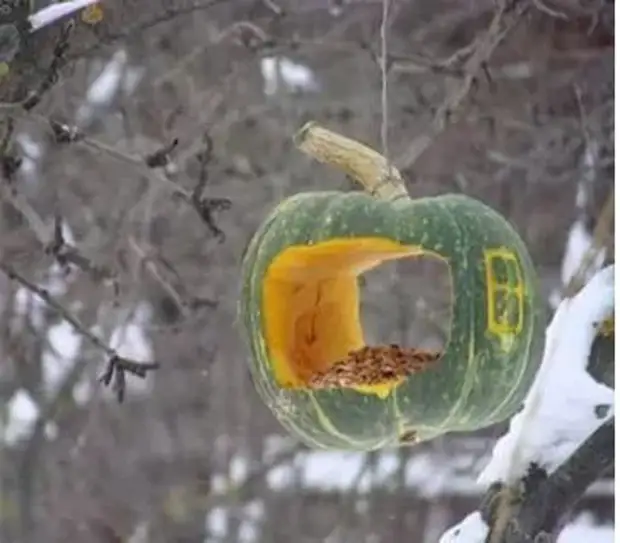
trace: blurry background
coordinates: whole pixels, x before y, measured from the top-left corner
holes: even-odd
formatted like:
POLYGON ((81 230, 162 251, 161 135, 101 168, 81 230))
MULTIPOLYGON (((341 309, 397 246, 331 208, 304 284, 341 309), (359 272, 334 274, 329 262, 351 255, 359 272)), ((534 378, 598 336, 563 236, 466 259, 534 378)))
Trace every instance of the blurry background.
MULTIPOLYGON (((24 97, 48 77, 63 25, 42 29, 0 84, 2 144, 0 254, 21 276, 47 289, 66 309, 122 355, 163 365, 144 381, 129 377, 123 405, 96 381, 107 360, 43 302, 0 272, 0 540, 4 542, 357 542, 435 543, 442 531, 476 507, 482 491, 474 481, 502 427, 471 435, 447 437, 415 448, 367 455, 309 452, 286 436, 258 398, 250 380, 236 314, 239 263, 245 245, 267 212, 282 198, 300 191, 351 188, 341 174, 311 161, 292 147, 291 135, 310 118, 380 150, 380 0, 105 0, 102 20, 92 25, 78 16, 57 76, 30 113, 5 106, 24 97), (213 143, 203 195, 216 201, 205 222, 188 199, 201 178, 201 157, 209 138, 213 143), (65 240, 79 250, 78 264, 66 265, 43 247, 51 238, 55 217, 65 240), (167 168, 148 169, 142 159, 177 139, 167 168), (62 124, 79 127, 87 138, 69 144, 62 124), (9 157, 22 158, 12 169, 9 157)), ((389 36, 389 151, 406 178, 412 197, 459 191, 478 198, 504 213, 523 237, 537 266, 550 311, 585 250, 613 186, 613 3, 600 0, 521 1, 528 9, 473 74, 467 61, 468 46, 487 31, 497 2, 489 0, 392 0, 389 36), (438 109, 469 80, 472 84, 459 104, 459 119, 438 134, 418 158, 416 138, 429 133, 438 109)), ((415 261, 388 265, 369 274, 364 293, 364 319, 372 339, 428 346, 442 343, 446 327, 447 275, 435 262, 415 261)), ((564 541, 612 541, 613 481, 598 481, 578 508, 579 519, 564 541)), ((599 237, 609 260, 614 239, 599 237)))

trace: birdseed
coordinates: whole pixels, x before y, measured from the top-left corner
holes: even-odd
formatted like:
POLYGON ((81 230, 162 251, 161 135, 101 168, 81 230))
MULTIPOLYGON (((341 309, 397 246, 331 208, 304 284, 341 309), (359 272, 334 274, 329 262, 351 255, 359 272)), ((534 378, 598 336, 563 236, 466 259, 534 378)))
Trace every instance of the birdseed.
POLYGON ((435 351, 429 351, 412 348, 404 348, 397 345, 382 345, 380 346, 366 346, 357 350, 351 351, 346 359, 337 361, 327 370, 314 374, 309 381, 309 386, 316 389, 323 388, 348 388, 363 385, 370 386, 405 378, 412 374, 423 371, 439 359, 442 353, 435 351))

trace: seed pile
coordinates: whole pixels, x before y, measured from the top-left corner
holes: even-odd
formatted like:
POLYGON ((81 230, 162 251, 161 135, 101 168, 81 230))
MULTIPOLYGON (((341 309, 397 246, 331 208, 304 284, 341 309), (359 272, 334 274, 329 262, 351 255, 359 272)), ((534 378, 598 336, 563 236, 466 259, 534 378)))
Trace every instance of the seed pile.
POLYGON ((397 345, 382 345, 378 346, 365 346, 358 350, 351 351, 346 359, 337 361, 327 370, 314 374, 309 381, 310 388, 345 388, 362 385, 375 385, 404 378, 410 375, 424 370, 441 356, 440 352, 423 350, 412 348, 403 348, 397 345))

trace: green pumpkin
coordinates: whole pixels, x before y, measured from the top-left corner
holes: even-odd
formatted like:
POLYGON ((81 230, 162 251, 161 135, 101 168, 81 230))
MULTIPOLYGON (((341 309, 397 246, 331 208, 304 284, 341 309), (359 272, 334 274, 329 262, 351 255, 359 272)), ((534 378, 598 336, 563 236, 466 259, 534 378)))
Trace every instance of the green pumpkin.
POLYGON ((449 195, 413 200, 406 197, 387 202, 360 192, 329 192, 297 194, 279 204, 253 236, 243 258, 240 312, 251 353, 249 361, 254 383, 262 399, 288 431, 313 448, 352 450, 370 450, 431 439, 451 431, 473 431, 504 420, 517 411, 538 370, 544 341, 544 316, 533 265, 524 244, 508 222, 483 203, 462 195, 449 195), (372 386, 313 389, 308 384, 310 376, 365 345, 359 309, 359 275, 387 260, 425 254, 439 258, 449 266, 452 283, 452 319, 449 340, 440 359, 421 372, 400 380, 372 386))
POLYGON ((515 413, 534 379, 542 353, 544 334, 543 310, 532 263, 519 236, 500 215, 476 200, 458 195, 410 200, 400 173, 371 148, 309 122, 294 137, 297 148, 319 161, 339 168, 361 183, 369 194, 325 192, 298 195, 283 201, 263 223, 250 242, 242 263, 243 286, 240 309, 251 353, 250 368, 260 396, 288 430, 313 448, 368 450, 427 440, 451 431, 472 431, 503 420, 515 413), (364 378, 361 353, 381 353, 379 364, 389 367, 403 351, 378 347, 366 350, 359 312, 359 275, 385 261, 424 254, 431 255, 445 261, 452 276, 452 318, 449 341, 440 359, 423 367, 424 371, 404 377, 385 371, 383 381, 369 383, 364 378), (340 380, 337 388, 317 389, 314 377, 338 368, 341 360, 353 360, 354 380, 340 380))

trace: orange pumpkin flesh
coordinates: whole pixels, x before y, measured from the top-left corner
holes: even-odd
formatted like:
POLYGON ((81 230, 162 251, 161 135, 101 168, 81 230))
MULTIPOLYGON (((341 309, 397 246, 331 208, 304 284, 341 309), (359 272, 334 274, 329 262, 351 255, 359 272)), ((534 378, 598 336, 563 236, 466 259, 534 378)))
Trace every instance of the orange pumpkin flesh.
MULTIPOLYGON (((334 239, 314 245, 293 246, 280 253, 269 266, 263 286, 263 315, 266 341, 274 366, 275 378, 283 388, 308 388, 312 376, 327 369, 337 361, 346 358, 351 351, 361 349, 365 344, 360 317, 358 276, 386 261, 421 254, 420 248, 400 244, 384 238, 357 238, 353 239, 334 239)), ((390 382, 377 385, 354 387, 361 391, 386 396, 397 383, 390 382)))

